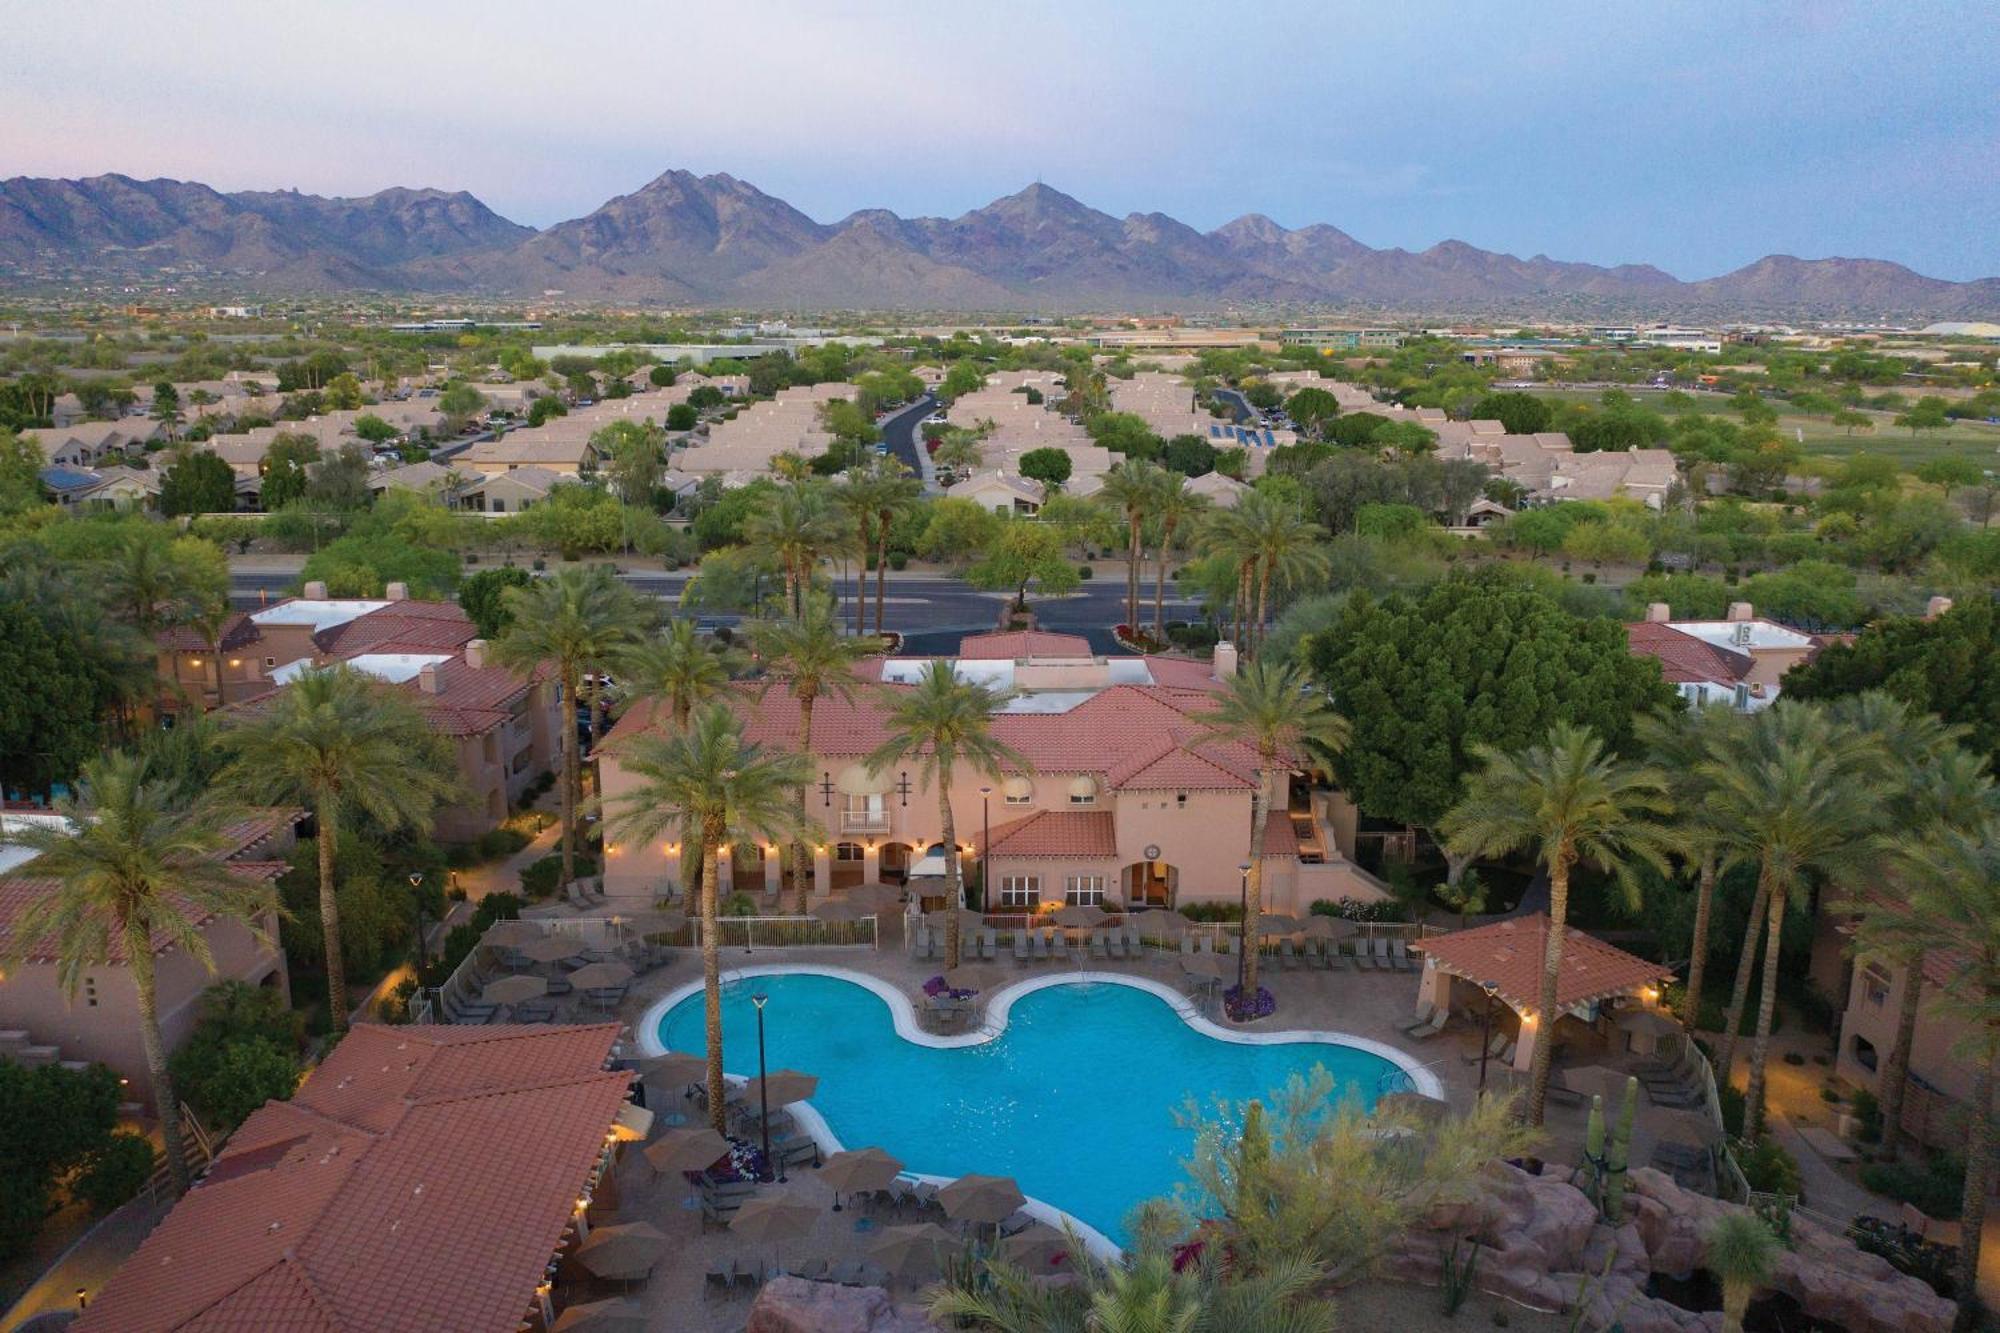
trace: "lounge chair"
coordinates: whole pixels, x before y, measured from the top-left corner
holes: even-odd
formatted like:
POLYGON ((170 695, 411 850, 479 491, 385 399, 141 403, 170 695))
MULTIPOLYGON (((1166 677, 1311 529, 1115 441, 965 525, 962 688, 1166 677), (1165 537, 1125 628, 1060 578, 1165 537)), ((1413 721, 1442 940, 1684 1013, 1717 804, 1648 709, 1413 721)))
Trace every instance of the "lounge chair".
POLYGON ((1215 940, 1216 952, 1224 956, 1235 956, 1237 949, 1237 942, 1234 936, 1222 935, 1215 940))
POLYGON ((1183 956, 1192 956, 1196 951, 1196 944, 1195 937, 1191 934, 1184 934, 1180 937, 1179 950, 1183 956))
POLYGON ((1441 1033, 1449 1022, 1450 1016, 1448 1008, 1440 1007, 1429 1021, 1418 1027, 1407 1030, 1406 1035, 1415 1040, 1427 1040, 1441 1033))
POLYGON ((1499 1058, 1501 1053, 1510 1043, 1503 1032, 1494 1032, 1489 1038, 1483 1051, 1478 1051, 1461 1057, 1466 1064, 1478 1064, 1484 1058, 1490 1060, 1499 1058))
POLYGON ((1108 957, 1104 935, 1100 932, 1092 932, 1089 938, 1089 949, 1091 957, 1097 961, 1106 961, 1108 957))
POLYGON ((1028 963, 1031 957, 1030 944, 1025 930, 1017 930, 1013 932, 1012 948, 1014 957, 1017 963, 1022 964, 1028 963))
POLYGON ((1354 965, 1358 971, 1375 971, 1377 966, 1369 948, 1369 941, 1358 938, 1352 941, 1354 965))
POLYGON ((1399 938, 1391 942, 1391 957, 1398 970, 1403 971, 1415 970, 1418 965, 1415 960, 1408 956, 1406 940, 1399 938))
POLYGON ((556 1015, 556 1010, 554 1005, 545 1001, 528 1001, 514 1005, 510 1017, 513 1023, 552 1023, 556 1015))
POLYGON ((548 978, 547 994, 552 997, 566 996, 573 993, 574 986, 566 976, 548 978))
POLYGON ((997 956, 997 937, 994 928, 988 927, 983 930, 980 939, 980 957, 985 961, 994 961, 997 956))
POLYGON ((1417 1009, 1408 1020, 1398 1026, 1401 1031, 1408 1033, 1427 1025, 1437 1013, 1437 1006, 1427 1002, 1419 1004, 1417 1009))
POLYGON ((1111 959, 1117 961, 1124 961, 1128 958, 1127 949, 1127 944, 1122 931, 1109 933, 1107 940, 1107 951, 1111 959))
POLYGON ((1038 963, 1048 963, 1051 956, 1047 932, 1034 932, 1032 939, 1032 952, 1033 960, 1038 963))
POLYGON ((1379 937, 1373 941, 1373 953, 1378 971, 1392 971, 1396 970, 1394 962, 1390 952, 1390 941, 1385 937, 1379 937))
POLYGON ((1279 941, 1279 960, 1284 970, 1297 970, 1299 963, 1299 958, 1290 939, 1286 938, 1279 941))

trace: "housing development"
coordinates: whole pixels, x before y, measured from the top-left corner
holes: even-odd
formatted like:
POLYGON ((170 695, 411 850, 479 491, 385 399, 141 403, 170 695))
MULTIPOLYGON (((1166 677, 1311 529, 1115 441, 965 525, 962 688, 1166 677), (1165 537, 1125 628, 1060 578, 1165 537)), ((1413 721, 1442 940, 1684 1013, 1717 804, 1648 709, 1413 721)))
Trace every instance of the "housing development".
POLYGON ((998 26, 983 12, 596 13, 585 27, 499 8, 380 13, 271 15, 339 81, 211 13, 23 17, 0 229, 0 1330, 524 1333, 1515 1328, 1533 1333, 1939 1332, 1993 1328, 2000 975, 2000 281, 1970 222, 1999 204, 1967 138, 1997 128, 1980 34, 1845 10, 1788 27, 1689 8, 1645 36, 1580 9, 1499 25, 1497 12, 1324 14, 1273 0, 1246 25, 1127 5, 998 26), (1919 207, 1881 163, 1929 163, 1919 207), (382 32, 423 74, 380 67, 382 32))

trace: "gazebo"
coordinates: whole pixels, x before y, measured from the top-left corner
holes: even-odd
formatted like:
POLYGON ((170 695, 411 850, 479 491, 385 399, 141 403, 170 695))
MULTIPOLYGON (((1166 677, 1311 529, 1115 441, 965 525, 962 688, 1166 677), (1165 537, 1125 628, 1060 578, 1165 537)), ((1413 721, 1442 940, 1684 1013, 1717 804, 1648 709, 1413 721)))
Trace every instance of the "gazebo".
MULTIPOLYGON (((1462 931, 1429 937, 1412 945, 1426 956, 1419 991, 1419 1006, 1447 1006, 1452 1002, 1454 979, 1467 984, 1482 997, 1489 994, 1512 1009, 1521 1020, 1513 1067, 1528 1070, 1536 1043, 1551 1025, 1537 1013, 1550 918, 1542 912, 1462 931)), ((1566 929, 1557 990, 1557 1016, 1594 1024, 1605 1001, 1628 996, 1649 1002, 1657 998, 1657 986, 1672 975, 1668 967, 1637 957, 1571 926, 1566 929)))

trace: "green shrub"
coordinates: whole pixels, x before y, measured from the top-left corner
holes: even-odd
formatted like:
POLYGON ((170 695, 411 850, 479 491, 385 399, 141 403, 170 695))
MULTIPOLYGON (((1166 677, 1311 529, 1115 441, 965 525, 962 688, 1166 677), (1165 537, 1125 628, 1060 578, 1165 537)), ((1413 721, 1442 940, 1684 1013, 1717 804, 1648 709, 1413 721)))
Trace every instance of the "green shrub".
POLYGON ((286 1007, 279 992, 232 981, 211 986, 202 996, 200 1015, 192 1032, 169 1062, 179 1092, 211 1128, 233 1128, 267 1101, 288 1099, 297 1084, 303 1025, 300 1014, 286 1007))
POLYGON ((749 894, 742 892, 734 892, 718 907, 719 916, 741 917, 758 915, 758 908, 756 902, 749 894))
POLYGON ((1797 1195, 1801 1194, 1802 1178, 1796 1158, 1768 1137, 1754 1146, 1737 1145, 1735 1151, 1736 1159, 1752 1191, 1797 1195))
POLYGON ((1959 1216, 1964 1185, 1964 1162, 1954 1154, 1935 1152, 1923 1163, 1901 1160, 1891 1163, 1879 1163, 1864 1167, 1859 1175, 1862 1185, 1871 1191, 1899 1202, 1911 1204, 1933 1218, 1951 1221, 1959 1216))
POLYGON ((136 1132, 120 1131, 112 1134, 88 1160, 69 1186, 69 1194, 87 1204, 94 1214, 101 1215, 111 1212, 138 1194, 153 1173, 157 1158, 151 1140, 136 1132))
POLYGON ((1236 922, 1242 919, 1241 904, 1215 901, 1182 904, 1180 912, 1190 920, 1202 922, 1236 922))
POLYGON ((1718 1083, 1718 1097, 1725 1131, 1732 1136, 1741 1136, 1746 1108, 1745 1094, 1732 1084, 1718 1083))
POLYGON ((1077 573, 1080 580, 1089 580, 1094 578, 1094 567, 1086 563, 1077 565, 1077 573))
POLYGON ((1884 1127, 1883 1116, 1878 1097, 1872 1092, 1864 1089, 1856 1092, 1851 1099, 1851 1110, 1859 1123, 1860 1137, 1864 1143, 1876 1143, 1881 1141, 1884 1127))

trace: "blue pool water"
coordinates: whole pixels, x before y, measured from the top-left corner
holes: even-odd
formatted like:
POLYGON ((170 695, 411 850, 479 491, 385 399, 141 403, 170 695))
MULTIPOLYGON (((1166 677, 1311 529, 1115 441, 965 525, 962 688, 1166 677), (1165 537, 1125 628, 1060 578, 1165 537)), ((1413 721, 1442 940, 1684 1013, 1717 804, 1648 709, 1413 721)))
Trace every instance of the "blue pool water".
MULTIPOLYGON (((782 973, 726 984, 723 995, 725 1069, 732 1074, 756 1074, 755 990, 766 994, 767 1066, 816 1074, 820 1084, 811 1102, 846 1148, 880 1146, 915 1172, 952 1176, 971 1171, 1014 1176, 1026 1193, 1073 1215, 1118 1241, 1126 1211, 1144 1198, 1170 1193, 1181 1179, 1193 1136, 1173 1116, 1192 1098, 1204 1109, 1267 1095, 1291 1077, 1324 1065, 1340 1091, 1371 1107, 1383 1077, 1399 1068, 1379 1055, 1344 1044, 1306 1041, 1257 1046, 1219 1040, 1190 1028, 1162 998, 1117 984, 1064 984, 1015 998, 1002 1036, 977 1046, 943 1049, 914 1045, 896 1034, 889 1006, 870 989, 835 977, 782 973)), ((704 1052, 703 996, 697 991, 664 1014, 658 1035, 667 1050, 704 1052)))

